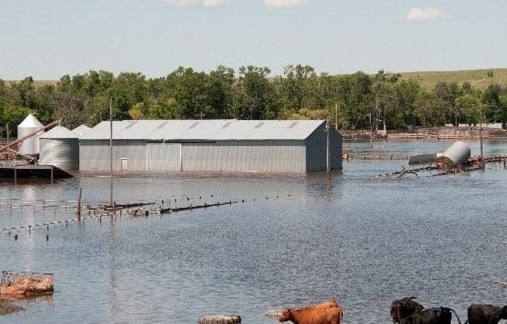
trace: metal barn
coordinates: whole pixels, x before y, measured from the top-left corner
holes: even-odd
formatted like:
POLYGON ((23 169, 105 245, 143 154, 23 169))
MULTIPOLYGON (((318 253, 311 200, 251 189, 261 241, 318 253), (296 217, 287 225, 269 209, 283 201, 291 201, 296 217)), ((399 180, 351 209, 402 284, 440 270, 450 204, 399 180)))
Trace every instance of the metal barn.
POLYGON ((329 146, 329 165, 332 170, 342 170, 342 148, 341 135, 332 127, 327 138, 326 120, 287 120, 283 121, 265 120, 127 120, 123 121, 103 121, 80 137, 80 171, 110 171, 112 162, 113 171, 134 172, 256 172, 279 173, 299 173, 328 170, 326 154, 329 146))

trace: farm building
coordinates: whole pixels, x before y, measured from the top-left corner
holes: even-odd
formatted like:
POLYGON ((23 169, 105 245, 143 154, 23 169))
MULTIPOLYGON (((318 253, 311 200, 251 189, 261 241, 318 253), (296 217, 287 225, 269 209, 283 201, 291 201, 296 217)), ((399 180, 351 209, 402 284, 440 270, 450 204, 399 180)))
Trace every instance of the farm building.
MULTIPOLYGON (((123 121, 103 121, 80 137, 80 171, 110 171, 112 162, 112 171, 135 172, 271 172, 300 173, 327 170, 327 137, 325 120, 288 120, 284 121, 264 120, 127 120, 123 121)), ((341 150, 342 146, 341 136, 335 129, 330 128, 329 138, 330 170, 342 170, 341 150)))

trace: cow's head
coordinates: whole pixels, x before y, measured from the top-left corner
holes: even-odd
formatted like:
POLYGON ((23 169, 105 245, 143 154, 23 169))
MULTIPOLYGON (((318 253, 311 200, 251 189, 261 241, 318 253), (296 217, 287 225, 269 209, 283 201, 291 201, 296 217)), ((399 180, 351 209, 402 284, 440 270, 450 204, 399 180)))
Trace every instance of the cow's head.
POLYGON ((285 322, 290 320, 291 318, 291 310, 289 309, 285 309, 279 313, 278 318, 280 322, 285 322))

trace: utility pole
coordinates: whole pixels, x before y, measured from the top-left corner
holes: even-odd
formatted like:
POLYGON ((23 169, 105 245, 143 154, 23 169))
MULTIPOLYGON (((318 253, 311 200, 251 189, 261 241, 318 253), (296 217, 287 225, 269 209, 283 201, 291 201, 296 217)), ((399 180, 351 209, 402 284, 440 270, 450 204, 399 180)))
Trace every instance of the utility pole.
POLYGON ((330 120, 326 119, 326 166, 328 179, 332 178, 331 177, 330 166, 330 151, 329 134, 330 132, 329 121, 330 120))
POLYGON ((109 204, 112 209, 113 207, 113 122, 112 115, 113 117, 112 108, 112 99, 111 97, 109 102, 110 126, 110 204, 109 204))

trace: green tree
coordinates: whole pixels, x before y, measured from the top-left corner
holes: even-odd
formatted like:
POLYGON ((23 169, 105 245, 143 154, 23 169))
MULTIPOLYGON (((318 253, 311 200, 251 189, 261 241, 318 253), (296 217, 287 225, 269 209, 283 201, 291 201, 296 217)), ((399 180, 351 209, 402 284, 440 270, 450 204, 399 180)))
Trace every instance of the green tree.
POLYGON ((457 98, 456 99, 456 106, 463 115, 466 123, 471 124, 477 124, 483 122, 483 112, 484 106, 481 101, 478 97, 471 94, 466 94, 457 98))
POLYGON ((488 86, 485 90, 483 94, 484 113, 485 121, 494 123, 499 122, 504 122, 505 108, 500 99, 502 91, 500 86, 496 84, 488 86))
POLYGON ((274 119, 278 118, 279 112, 279 107, 274 86, 267 78, 270 72, 269 68, 265 67, 244 66, 239 69, 239 77, 236 84, 234 101, 233 105, 234 109, 234 118, 241 119, 261 120, 266 119, 274 119))

